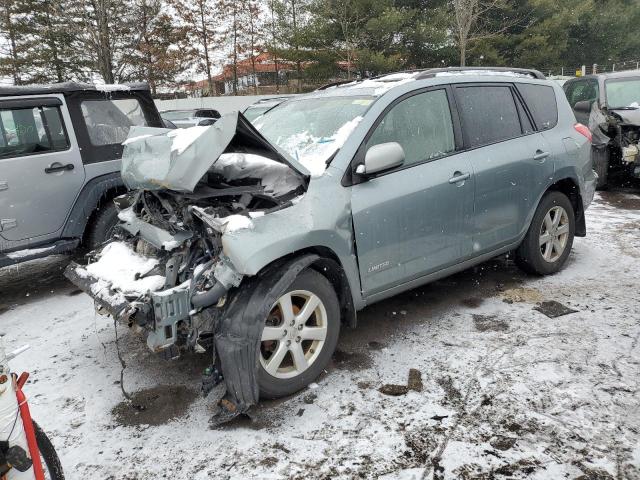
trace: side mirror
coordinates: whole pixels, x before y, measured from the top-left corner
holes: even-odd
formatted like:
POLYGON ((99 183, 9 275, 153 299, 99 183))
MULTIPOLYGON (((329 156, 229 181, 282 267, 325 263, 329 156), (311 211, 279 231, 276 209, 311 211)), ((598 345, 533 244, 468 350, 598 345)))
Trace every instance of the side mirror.
POLYGON ((362 174, 372 174, 387 170, 402 165, 405 159, 405 153, 401 145, 395 141, 371 146, 367 151, 365 157, 364 164, 358 165, 355 173, 362 174))
POLYGON ((198 122, 198 126, 209 126, 214 124, 215 122, 216 124, 216 119, 211 118, 207 118, 198 122))
POLYGON ((580 101, 575 104, 573 108, 575 111, 583 113, 588 114, 591 112, 591 107, 593 102, 591 101, 585 100, 587 101, 580 101))

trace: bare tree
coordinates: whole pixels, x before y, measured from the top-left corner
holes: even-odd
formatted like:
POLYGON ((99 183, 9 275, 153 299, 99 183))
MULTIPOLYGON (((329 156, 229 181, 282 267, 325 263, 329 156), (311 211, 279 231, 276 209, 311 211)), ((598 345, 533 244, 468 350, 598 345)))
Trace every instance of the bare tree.
POLYGON ((504 32, 511 27, 518 23, 518 19, 511 19, 501 22, 497 22, 490 16, 498 12, 507 6, 506 0, 451 0, 453 12, 452 25, 453 34, 459 50, 460 56, 460 66, 465 66, 468 48, 471 43, 478 40, 496 36, 504 32))

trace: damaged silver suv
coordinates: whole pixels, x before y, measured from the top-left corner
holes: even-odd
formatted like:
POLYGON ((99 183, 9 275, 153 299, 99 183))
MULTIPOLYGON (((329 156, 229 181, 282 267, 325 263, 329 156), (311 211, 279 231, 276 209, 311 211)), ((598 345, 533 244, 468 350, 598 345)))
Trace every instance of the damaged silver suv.
POLYGON ((356 312, 367 305, 514 250, 520 266, 537 275, 558 272, 569 255, 575 235, 586 235, 584 212, 594 195, 595 177, 590 164, 588 131, 576 121, 562 90, 537 71, 448 69, 410 72, 336 85, 285 102, 250 123, 239 113, 223 116, 215 125, 174 131, 145 127, 132 128, 125 145, 121 176, 131 192, 116 199, 121 223, 114 239, 90 255, 88 265, 70 264, 66 275, 95 299, 97 310, 148 332, 148 347, 173 357, 186 350, 214 350, 208 385, 224 380, 227 392, 220 402, 222 419, 242 413, 260 399, 290 395, 312 382, 329 363, 342 325, 356 326, 356 312))

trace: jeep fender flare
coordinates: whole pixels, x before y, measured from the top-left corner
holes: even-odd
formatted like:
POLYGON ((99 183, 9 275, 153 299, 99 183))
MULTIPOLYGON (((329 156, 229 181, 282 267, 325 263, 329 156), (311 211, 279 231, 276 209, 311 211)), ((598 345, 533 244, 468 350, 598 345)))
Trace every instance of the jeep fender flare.
POLYGON ((114 190, 125 188, 119 172, 115 172, 108 174, 99 176, 92 179, 85 184, 77 197, 73 207, 67 219, 62 235, 63 238, 82 238, 84 234, 87 224, 107 192, 114 190))

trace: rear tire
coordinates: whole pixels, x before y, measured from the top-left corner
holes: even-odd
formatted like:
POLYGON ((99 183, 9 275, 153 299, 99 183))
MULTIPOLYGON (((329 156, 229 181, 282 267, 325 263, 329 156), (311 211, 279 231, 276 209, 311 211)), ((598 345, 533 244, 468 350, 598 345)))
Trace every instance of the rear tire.
POLYGON ((64 475, 62 465, 53 445, 46 434, 34 420, 33 422, 33 426, 37 443, 40 453, 41 459, 43 463, 43 467, 47 480, 64 480, 64 475))
POLYGON ((608 146, 597 148, 592 146, 592 161, 594 169, 598 175, 598 178, 596 188, 599 190, 605 190, 608 188, 609 168, 609 155, 608 146))
POLYGON ((89 226, 89 230, 87 234, 87 248, 90 250, 94 250, 111 238, 114 228, 118 222, 118 212, 116 206, 110 200, 101 206, 101 207, 96 213, 93 223, 89 226))
POLYGON ((340 310, 338 298, 330 282, 321 274, 310 268, 301 272, 291 285, 279 295, 279 300, 271 307, 269 316, 265 321, 258 359, 259 364, 258 381, 261 398, 277 398, 290 395, 304 388, 316 379, 329 363, 336 347, 340 328, 340 310), (304 318, 305 306, 318 305, 304 318), (285 313, 287 304, 292 306, 290 315, 285 313), (301 358, 300 363, 307 366, 303 368, 299 365, 297 358, 301 358), (325 330, 324 337, 320 331, 323 327, 325 330))
POLYGON ((575 215, 573 207, 568 197, 559 191, 550 191, 545 194, 539 204, 527 233, 522 243, 516 251, 516 262, 526 272, 539 275, 547 275, 555 273, 561 269, 570 253, 575 235, 575 215))

